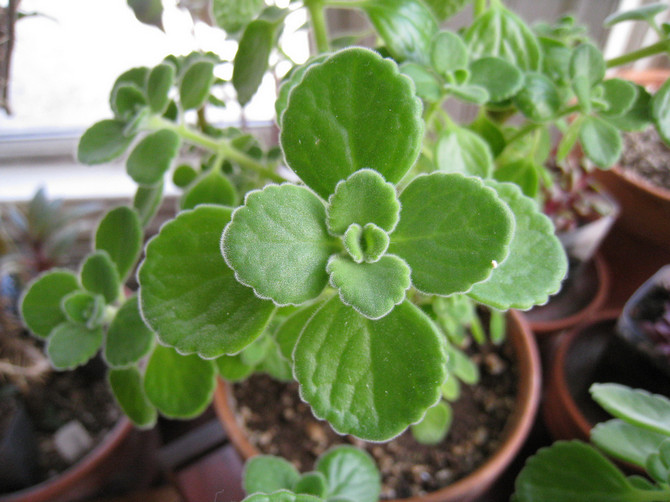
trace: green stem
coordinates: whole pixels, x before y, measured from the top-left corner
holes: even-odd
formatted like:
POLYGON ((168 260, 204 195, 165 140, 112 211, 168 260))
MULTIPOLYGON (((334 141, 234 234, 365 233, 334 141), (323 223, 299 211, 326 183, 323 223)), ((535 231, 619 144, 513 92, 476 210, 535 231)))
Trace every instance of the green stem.
POLYGON ((507 140, 507 144, 510 144, 520 139, 528 134, 532 132, 541 126, 541 124, 530 122, 532 123, 528 123, 519 129, 512 137, 507 140))
POLYGON ((367 2, 368 4, 367 0, 350 1, 348 0, 324 0, 325 6, 331 8, 347 9, 362 8, 367 2))
POLYGON ((330 51, 330 45, 328 39, 327 25, 326 24, 323 0, 305 0, 305 6, 307 7, 312 23, 312 27, 317 48, 319 53, 325 53, 330 51))
POLYGON ((485 12, 487 8, 487 4, 486 0, 475 0, 473 7, 473 14, 474 18, 476 18, 483 14, 485 12))
POLYGON ((666 51, 670 52, 670 38, 648 46, 609 60, 606 62, 607 68, 611 68, 624 65, 638 60, 644 58, 656 55, 666 51))

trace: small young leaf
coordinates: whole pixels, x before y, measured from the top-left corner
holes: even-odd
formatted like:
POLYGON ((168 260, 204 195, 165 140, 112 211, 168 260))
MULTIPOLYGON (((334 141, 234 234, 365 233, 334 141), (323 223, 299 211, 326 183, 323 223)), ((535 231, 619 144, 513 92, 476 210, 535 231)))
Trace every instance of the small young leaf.
POLYGON ((670 400, 664 396, 653 394, 640 389, 633 389, 617 384, 593 384, 590 389, 593 399, 612 415, 635 425, 670 436, 670 400))
POLYGON ((223 175, 214 169, 205 173, 191 185, 187 188, 180 201, 181 210, 192 209, 201 204, 213 204, 225 206, 235 206, 237 201, 237 195, 234 187, 230 181, 223 175))
POLYGON ((84 325, 70 322, 66 322, 59 325, 52 330, 47 343, 46 350, 50 360, 54 367, 59 370, 73 369, 88 362, 97 352, 102 345, 103 339, 103 334, 102 327, 99 326, 93 329, 89 329, 84 325))
POLYGON ((481 105, 485 104, 490 100, 490 96, 487 90, 483 87, 476 85, 471 85, 468 84, 464 85, 452 85, 447 87, 448 91, 456 97, 465 101, 481 105))
POLYGON ((281 125, 281 117, 288 103, 289 95, 292 90, 302 79, 306 71, 313 65, 322 63, 330 54, 322 54, 308 60, 308 61, 292 70, 287 80, 284 81, 279 89, 278 96, 275 105, 276 118, 277 124, 281 125))
POLYGON ((574 147, 579 137, 585 116, 583 115, 578 115, 576 119, 572 121, 562 138, 557 149, 556 158, 559 162, 567 158, 567 157, 574 147))
POLYGON ((256 367, 256 371, 267 373, 273 379, 284 382, 290 382, 294 381, 291 364, 281 355, 279 347, 273 338, 269 338, 270 344, 265 357, 256 367))
POLYGON ((660 444, 666 439, 667 435, 641 428, 618 419, 597 424, 592 430, 590 438, 594 445, 607 454, 617 459, 637 465, 643 469, 650 454, 658 452, 660 444))
POLYGON ((150 187, 145 187, 139 186, 135 194, 133 201, 133 208, 137 211, 140 221, 141 226, 146 228, 159 210, 162 199, 164 184, 160 183, 150 187))
POLYGON ((427 408, 435 404, 440 397, 440 387, 446 376, 446 361, 442 336, 427 316, 417 307, 408 302, 402 303, 380 320, 369 320, 341 302, 337 296, 329 300, 312 316, 299 339, 294 352, 294 373, 300 384, 301 397, 310 404, 315 415, 329 421, 336 432, 352 434, 365 440, 380 441, 390 439, 421 418, 427 408))
POLYGON ((439 138, 436 148, 435 160, 438 170, 449 173, 457 173, 485 178, 489 177, 493 170, 493 157, 487 143, 477 134, 465 128, 455 127, 444 131, 439 138))
POLYGON ((156 409, 149 401, 143 387, 142 376, 136 367, 131 367, 124 369, 113 369, 109 371, 108 376, 109 384, 116 399, 124 412, 138 428, 150 428, 154 426, 157 420, 157 413, 156 409))
POLYGON ((514 221, 511 211, 492 189, 484 187, 481 180, 456 174, 435 173, 415 178, 400 195, 401 209, 400 221, 392 234, 388 252, 404 259, 412 270, 412 284, 420 291, 431 294, 446 295, 468 291, 473 284, 487 279, 493 271, 496 262, 501 264, 507 256, 513 233, 514 221))
POLYGON ((54 328, 67 320, 61 307, 62 301, 67 295, 79 289, 78 277, 69 271, 53 269, 36 278, 28 287, 20 303, 21 314, 25 323, 32 333, 39 337, 46 338, 54 328))
POLYGON ((300 478, 300 474, 296 468, 289 462, 283 458, 267 455, 258 455, 246 461, 243 477, 243 484, 244 490, 248 493, 272 493, 283 489, 292 490, 300 478))
POLYGON ((455 70, 467 68, 468 62, 468 57, 467 48, 461 37, 455 33, 448 31, 441 31, 432 39, 431 50, 430 54, 432 66, 437 72, 444 75, 455 70))
POLYGON ((604 81, 602 84, 604 93, 602 98, 610 107, 600 114, 608 117, 619 117, 628 112, 636 101, 637 95, 637 87, 632 83, 623 79, 613 78, 604 81))
POLYGON ((483 57, 471 63, 469 68, 470 72, 469 84, 479 86, 485 88, 488 92, 490 101, 498 102, 512 97, 524 86, 524 75, 517 67, 505 60, 497 57, 483 57))
POLYGON ((461 390, 460 383, 458 379, 450 375, 447 378, 441 387, 442 396, 445 400, 453 402, 459 399, 461 394, 461 390))
POLYGON ((174 82, 175 76, 175 70, 173 65, 166 63, 162 63, 153 68, 148 78, 147 87, 147 93, 150 107, 153 113, 161 114, 165 112, 170 101, 169 92, 174 82))
POLYGON ((430 8, 438 21, 443 21, 455 14, 464 8, 472 0, 425 0, 426 5, 430 8))
POLYGON ((370 0, 359 5, 367 14, 371 22, 395 59, 400 61, 408 60, 425 64, 429 64, 430 58, 431 41, 438 30, 438 25, 431 11, 419 0, 370 0))
POLYGON ((514 214, 516 224, 508 258, 497 266, 488 281, 474 285, 469 295, 478 301, 502 310, 511 308, 528 309, 535 305, 547 303, 548 297, 558 291, 567 272, 568 263, 564 248, 556 236, 551 220, 539 210, 535 201, 523 195, 518 186, 508 183, 500 183, 489 179, 486 183, 496 190, 501 199, 505 201, 514 214))
POLYGON ((230 34, 238 32, 248 23, 257 16, 265 4, 262 0, 248 0, 244 1, 234 0, 212 0, 211 5, 212 13, 217 25, 230 34))
POLYGON ((301 82, 291 91, 288 105, 282 116, 281 144, 288 164, 303 181, 325 199, 333 192, 337 183, 362 168, 377 170, 388 182, 397 183, 414 163, 420 152, 423 129, 420 100, 416 97, 410 79, 401 74, 394 63, 367 49, 351 48, 336 53, 322 63, 308 68, 301 82), (374 100, 370 95, 369 89, 375 89, 374 100))
POLYGON ((668 79, 655 94, 651 102, 651 114, 658 133, 665 142, 670 145, 670 79, 668 79))
POLYGON ((315 194, 305 187, 284 184, 268 186, 262 190, 249 193, 244 204, 234 212, 231 222, 226 228, 222 241, 222 251, 227 263, 236 273, 236 278, 242 283, 252 287, 259 297, 268 298, 281 305, 303 303, 320 295, 327 283, 326 265, 331 254, 336 251, 333 240, 326 229, 326 214, 324 204, 315 194))
POLYGON ((164 225, 157 237, 151 240, 146 249, 146 257, 138 273, 141 309, 144 320, 157 334, 162 343, 176 347, 181 353, 198 353, 207 358, 238 352, 258 337, 267 324, 274 310, 272 303, 261 300, 254 295, 252 290, 238 283, 235 279, 233 271, 227 267, 221 255, 219 246, 223 229, 230 218, 231 210, 223 207, 202 205, 193 210, 183 212, 174 220, 164 225))
POLYGON ((325 475, 320 472, 310 472, 303 475, 302 476, 295 486, 295 490, 297 493, 313 495, 319 497, 325 497, 327 490, 327 481, 325 475))
POLYGON ((161 413, 170 418, 178 418, 185 419, 192 418, 202 413, 210 403, 216 386, 216 368, 214 362, 210 360, 205 360, 195 355, 182 356, 173 349, 157 344, 147 364, 144 381, 144 389, 149 400, 161 413))
POLYGON ((327 490, 328 500, 335 499, 351 500, 358 502, 378 502, 381 490, 380 474, 372 457, 364 451, 352 446, 345 445, 332 448, 319 457, 314 470, 323 474, 327 481, 327 490))
POLYGON ((96 123, 84 132, 79 142, 77 156, 79 162, 90 165, 104 163, 112 160, 120 156, 125 151, 132 141, 133 137, 125 134, 126 122, 119 120, 106 119, 96 123))
POLYGON ((418 63, 403 63, 400 67, 401 72, 411 78, 414 83, 417 96, 428 101, 438 101, 442 94, 441 84, 437 76, 432 73, 429 69, 419 64, 418 63))
POLYGON ((120 86, 115 89, 112 99, 112 110, 114 111, 115 117, 125 122, 131 119, 139 110, 147 105, 147 100, 142 90, 131 84, 126 84, 120 86))
POLYGON ((141 252, 143 243, 143 232, 139 217, 136 211, 126 206, 120 206, 109 211, 103 218, 98 225, 95 236, 95 249, 106 252, 116 266, 120 280, 124 282, 132 270, 141 252))
POLYGON ((180 137, 173 131, 164 129, 152 133, 143 138, 134 148, 127 159, 126 166, 127 173, 134 181, 140 185, 151 186, 161 182, 164 174, 168 171, 172 162, 176 157, 178 153, 180 145, 180 137))
POLYGON ((145 90, 150 70, 148 67, 136 67, 128 70, 121 74, 116 80, 110 93, 110 108, 114 109, 114 97, 118 88, 124 85, 132 85, 141 90, 145 90))
POLYGON ((244 380, 254 371, 255 367, 247 364, 242 359, 241 354, 235 355, 225 355, 218 357, 215 361, 219 375, 224 379, 230 382, 236 382, 244 380))
POLYGON ((178 187, 182 188, 186 188, 190 184, 198 177, 198 173, 191 165, 187 164, 180 164, 174 171, 172 179, 173 183, 178 187))
MULTIPOLYGON (((310 495, 304 494, 295 494, 286 490, 282 490, 269 494, 264 494, 260 493, 254 494, 244 499, 242 502, 324 502, 324 499, 310 495)), ((332 502, 337 502, 333 500, 332 502)))
POLYGON ((105 301, 100 295, 96 295, 83 291, 76 290, 63 298, 62 309, 69 321, 85 325, 91 330, 98 325, 103 314, 105 305, 105 301))
POLYGON ((106 251, 97 251, 88 255, 82 264, 80 274, 83 287, 92 293, 98 294, 102 295, 107 303, 113 303, 119 298, 121 284, 116 266, 106 251))
POLYGON ((557 89, 551 80, 541 73, 527 73, 525 79, 523 88, 514 96, 513 100, 515 104, 523 114, 531 120, 537 122, 543 122, 551 120, 555 117, 558 112, 561 105, 561 99, 557 89))
POLYGON ((583 79, 588 87, 592 88, 604 79, 606 69, 606 65, 601 52, 596 47, 589 43, 585 43, 576 47, 573 52, 570 63, 570 76, 573 81, 583 79))
POLYGON ((488 117, 486 113, 480 113, 474 121, 468 125, 468 128, 477 134, 486 141, 494 158, 499 156, 506 146, 506 140, 499 124, 495 123, 488 117))
POLYGON ((494 171, 493 176, 494 179, 501 182, 512 182, 519 186, 524 194, 529 197, 534 198, 537 194, 539 190, 539 177, 538 172, 541 167, 536 164, 532 159, 526 158, 522 158, 508 163, 503 163, 494 171))
POLYGON ((322 303, 318 302, 304 307, 298 310, 290 316, 281 324, 276 333, 275 337, 280 349, 281 353, 288 361, 292 363, 293 357, 293 351, 298 338, 304 327, 315 312, 321 307, 322 303))
POLYGON ((179 86, 180 101, 182 109, 187 110, 200 108, 206 100, 210 92, 210 88, 214 81, 214 75, 213 73, 214 65, 211 61, 201 60, 193 63, 187 68, 182 77, 179 86))
POLYGON ((153 333, 145 324, 140 315, 138 301, 136 296, 132 296, 121 306, 109 327, 105 346, 104 357, 108 365, 114 368, 124 368, 136 363, 151 351, 155 339, 153 333))
POLYGON ((629 110, 619 117, 608 117, 608 122, 619 130, 631 132, 636 131, 641 131, 645 129, 650 125, 652 120, 651 111, 651 105, 652 95, 643 87, 636 84, 637 93, 637 97, 629 110))
POLYGON ((637 20, 644 21, 652 21, 656 15, 666 10, 669 6, 664 2, 659 2, 641 6, 638 8, 621 12, 617 12, 607 17, 604 21, 604 25, 610 27, 620 22, 637 20))
POLYGON ((619 131, 613 126, 606 121, 596 116, 585 117, 579 135, 580 142, 589 160, 600 167, 608 167, 612 165, 619 159, 622 149, 622 140, 619 131))
POLYGON ((392 232, 398 221, 400 209, 394 185, 386 182, 380 174, 370 169, 363 169, 353 174, 345 180, 338 183, 333 194, 328 200, 327 215, 328 230, 333 234, 342 236, 351 224, 355 223, 362 227, 369 223, 373 223, 387 232, 392 232))
POLYGON ((453 416, 451 407, 442 400, 434 406, 428 409, 423 419, 417 424, 411 426, 412 435, 420 444, 432 445, 440 443, 446 436, 449 430, 453 416))
POLYGON ((459 378, 464 384, 473 385, 479 382, 480 375, 478 367, 465 353, 456 347, 450 344, 447 345, 448 365, 450 373, 459 378))

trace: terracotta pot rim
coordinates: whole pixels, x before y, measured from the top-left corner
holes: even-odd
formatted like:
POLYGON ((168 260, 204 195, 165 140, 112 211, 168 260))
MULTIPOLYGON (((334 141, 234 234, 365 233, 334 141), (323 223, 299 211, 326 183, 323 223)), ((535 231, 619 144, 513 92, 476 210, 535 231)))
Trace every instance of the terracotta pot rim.
POLYGON ((106 435, 102 441, 80 460, 57 476, 27 488, 21 490, 0 495, 0 502, 48 502, 57 494, 66 494, 68 488, 87 476, 101 464, 113 451, 117 449, 133 430, 134 425, 124 414, 106 435))
POLYGON ((645 180, 643 177, 627 175, 624 168, 619 165, 614 165, 608 170, 613 174, 622 179, 622 182, 633 186, 639 190, 647 193, 654 198, 658 198, 667 202, 670 202, 670 189, 665 189, 645 180))
MULTIPOLYGON (((517 324, 519 336, 509 337, 518 359, 519 383, 516 400, 516 406, 505 427, 505 438, 500 448, 482 465, 466 477, 446 487, 423 496, 395 500, 389 502, 439 502, 463 500, 473 491, 488 487, 494 480, 498 478, 519 452, 533 425, 539 404, 541 391, 541 367, 539 352, 533 335, 523 314, 516 311, 509 311, 510 321, 517 324)), ((215 392, 214 401, 215 411, 223 423, 233 444, 243 458, 247 459, 260 453, 249 442, 238 424, 231 406, 232 397, 226 382, 220 380, 215 392)))

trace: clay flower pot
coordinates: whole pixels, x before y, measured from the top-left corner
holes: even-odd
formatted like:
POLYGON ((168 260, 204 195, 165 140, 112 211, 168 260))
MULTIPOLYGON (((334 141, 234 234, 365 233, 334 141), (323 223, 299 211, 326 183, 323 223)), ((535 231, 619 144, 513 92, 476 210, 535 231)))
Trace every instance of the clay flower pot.
MULTIPOLYGON (((402 499, 403 502, 464 502, 474 500, 486 491, 503 472, 516 456, 528 435, 533 424, 540 398, 541 378, 540 358, 535 340, 522 314, 512 311, 508 315, 508 338, 512 344, 518 360, 519 379, 515 410, 506 424, 505 437, 499 450, 481 466, 468 476, 444 488, 426 495, 402 499)), ((214 398, 215 410, 227 431, 230 439, 241 456, 246 460, 260 453, 250 442, 237 420, 231 391, 228 384, 221 381, 216 390, 214 398)))

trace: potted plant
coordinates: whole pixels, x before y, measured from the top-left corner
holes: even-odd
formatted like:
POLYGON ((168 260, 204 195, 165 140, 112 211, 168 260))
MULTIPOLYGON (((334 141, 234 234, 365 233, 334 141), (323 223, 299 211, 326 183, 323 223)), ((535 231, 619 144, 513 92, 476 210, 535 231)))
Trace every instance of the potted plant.
POLYGON ((670 433, 667 418, 670 408, 670 401, 666 397, 615 384, 597 384, 590 387, 593 398, 616 418, 595 426, 591 433, 591 440, 595 447, 578 441, 559 441, 530 458, 516 480, 516 490, 512 500, 520 502, 540 501, 545 502, 570 500, 579 501, 610 500, 653 501, 670 501, 670 486, 668 450, 670 433), (627 475, 602 453, 638 468, 644 475, 627 475))

